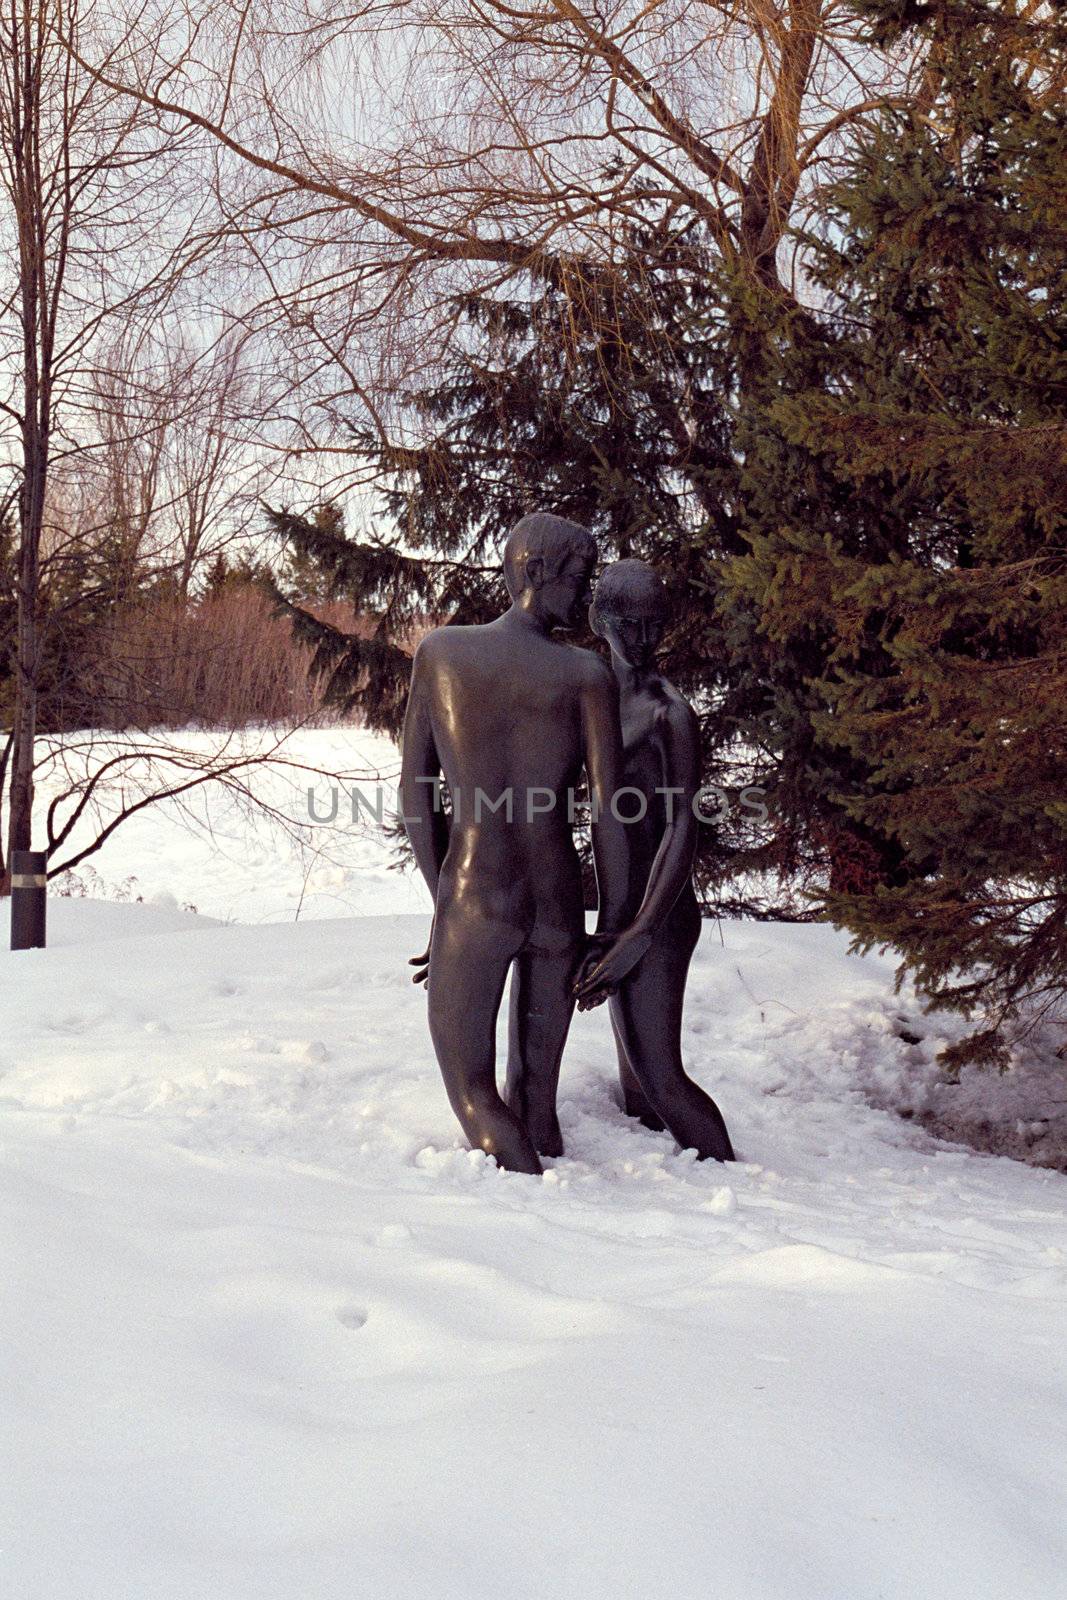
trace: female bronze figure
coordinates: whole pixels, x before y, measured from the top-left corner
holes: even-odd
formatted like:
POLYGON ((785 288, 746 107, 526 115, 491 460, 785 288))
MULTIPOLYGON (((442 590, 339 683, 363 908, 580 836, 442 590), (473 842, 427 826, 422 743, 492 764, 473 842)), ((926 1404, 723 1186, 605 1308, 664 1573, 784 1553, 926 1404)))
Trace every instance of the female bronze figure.
POLYGON ((684 993, 690 961, 700 933, 701 917, 692 881, 698 823, 694 803, 701 787, 699 725, 690 704, 655 670, 654 657, 663 635, 667 612, 666 592, 656 572, 641 560, 622 560, 607 566, 597 586, 589 618, 596 634, 607 641, 619 690, 623 748, 623 776, 618 809, 627 817, 629 876, 624 931, 611 941, 602 936, 586 959, 575 986, 581 1010, 609 999, 625 1111, 656 1131, 666 1127, 684 1148, 695 1148, 699 1156, 732 1161, 734 1154, 725 1123, 714 1101, 684 1071, 680 1040, 684 993))

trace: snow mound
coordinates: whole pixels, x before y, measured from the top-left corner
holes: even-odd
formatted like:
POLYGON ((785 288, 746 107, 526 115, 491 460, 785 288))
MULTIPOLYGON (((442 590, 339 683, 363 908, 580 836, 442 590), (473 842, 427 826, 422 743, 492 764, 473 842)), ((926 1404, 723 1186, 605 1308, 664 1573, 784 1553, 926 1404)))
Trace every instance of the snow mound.
POLYGON ((70 902, 57 912, 54 949, 0 956, 0 1199, 5 1225, 6 1466, 0 1474, 6 1592, 39 1600, 348 1599, 355 1595, 533 1600, 551 1587, 592 1600, 664 1595, 700 1600, 713 1588, 742 1600, 1045 1600, 1064 1594, 1066 1470, 1053 1442, 1067 1426, 1062 1330, 1067 1298, 1067 1177, 948 1147, 868 1099, 869 1085, 900 1071, 899 1007, 888 964, 848 956, 845 938, 823 927, 708 926, 694 962, 684 1043, 693 1074, 719 1099, 742 1159, 727 1167, 702 1162, 623 1116, 616 1104, 610 1031, 603 1010, 577 1018, 564 1065, 560 1112, 568 1152, 539 1179, 506 1173, 464 1146, 444 1096, 406 958, 424 946, 428 923, 420 914, 229 927, 168 909, 70 902))

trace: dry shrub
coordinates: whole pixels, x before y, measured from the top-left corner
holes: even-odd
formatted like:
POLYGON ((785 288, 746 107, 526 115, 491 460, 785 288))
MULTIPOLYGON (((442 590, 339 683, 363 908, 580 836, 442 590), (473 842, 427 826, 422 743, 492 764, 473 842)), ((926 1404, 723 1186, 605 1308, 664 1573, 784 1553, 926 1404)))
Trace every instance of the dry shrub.
MULTIPOLYGON (((334 713, 322 707, 322 684, 310 677, 311 649, 295 640, 288 620, 274 614, 270 597, 255 584, 230 584, 192 603, 161 599, 118 613, 98 638, 91 655, 89 692, 95 725, 110 728, 198 725, 231 729, 253 723, 287 723, 333 719, 334 713)), ((369 627, 347 602, 334 602, 311 608, 335 626, 364 635, 369 627)))

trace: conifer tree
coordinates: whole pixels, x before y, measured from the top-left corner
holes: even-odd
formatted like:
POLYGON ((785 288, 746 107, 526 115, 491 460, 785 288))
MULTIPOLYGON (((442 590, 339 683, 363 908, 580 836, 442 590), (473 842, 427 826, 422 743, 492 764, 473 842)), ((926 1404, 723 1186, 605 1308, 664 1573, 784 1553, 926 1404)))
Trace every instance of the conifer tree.
POLYGON ((645 240, 645 268, 638 282, 592 276, 579 295, 551 283, 534 284, 524 301, 472 297, 465 305, 467 339, 434 385, 407 397, 424 443, 407 449, 383 446, 377 432, 353 430, 352 449, 377 468, 381 513, 371 537, 347 537, 335 507, 307 517, 273 511, 270 521, 288 550, 323 574, 326 595, 352 599, 375 624, 371 638, 354 639, 316 620, 300 602, 293 578, 279 580, 279 596, 303 637, 316 645, 315 667, 331 672, 329 698, 394 735, 402 722, 413 633, 428 623, 486 620, 508 604, 499 573, 499 549, 510 525, 538 507, 582 521, 596 533, 603 561, 635 555, 655 563, 668 585, 673 616, 662 654, 663 671, 695 700, 704 725, 707 781, 731 791, 726 805, 710 804, 716 825, 702 828, 699 877, 718 906, 766 909, 754 892, 727 887, 740 867, 764 865, 755 808, 740 804, 737 792, 750 774, 725 767, 721 756, 733 737, 722 621, 712 602, 723 557, 746 549, 737 530, 737 465, 733 450, 734 342, 722 269, 697 237, 667 245, 650 233, 645 240))
POLYGON ((999 3, 872 4, 865 6, 883 42, 919 27, 933 36, 928 105, 912 112, 884 112, 874 120, 812 246, 811 269, 832 308, 817 352, 786 328, 777 383, 743 421, 745 526, 752 552, 731 564, 726 605, 735 649, 750 646, 777 738, 785 809, 829 843, 833 869, 824 905, 866 945, 890 943, 929 996, 975 1015, 974 1030, 950 1059, 1005 1060, 1007 1019, 1062 1006, 1067 985, 1067 224, 1067 34, 1053 13, 999 3))
POLYGON ((296 638, 313 648, 309 672, 324 681, 323 703, 359 716, 368 726, 398 737, 402 723, 411 668, 412 640, 423 627, 445 620, 478 620, 485 605, 492 573, 477 562, 465 560, 461 551, 410 554, 393 528, 386 536, 357 539, 347 535, 339 507, 328 502, 306 515, 283 508, 266 508, 268 524, 283 546, 287 558, 280 576, 266 581, 279 609, 290 617, 296 638), (347 631, 319 617, 308 602, 342 598, 353 602, 365 626, 362 631, 347 631))

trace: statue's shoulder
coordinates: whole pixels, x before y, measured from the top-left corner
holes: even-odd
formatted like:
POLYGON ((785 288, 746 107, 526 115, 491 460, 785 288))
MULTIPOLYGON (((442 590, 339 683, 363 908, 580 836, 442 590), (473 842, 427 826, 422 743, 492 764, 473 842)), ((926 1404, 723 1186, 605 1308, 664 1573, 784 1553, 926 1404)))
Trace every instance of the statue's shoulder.
POLYGON ((610 668, 604 660, 593 651, 575 645, 563 644, 562 648, 566 653, 568 665, 573 673, 576 681, 583 688, 603 688, 615 690, 615 680, 610 668))
POLYGON ((699 720, 693 707, 674 685, 664 679, 660 679, 660 695, 655 718, 661 729, 677 737, 699 737, 699 720))
POLYGON ((481 628, 477 626, 446 624, 433 629, 426 633, 420 641, 415 652, 415 660, 427 663, 446 657, 464 646, 464 636, 482 632, 481 628))

